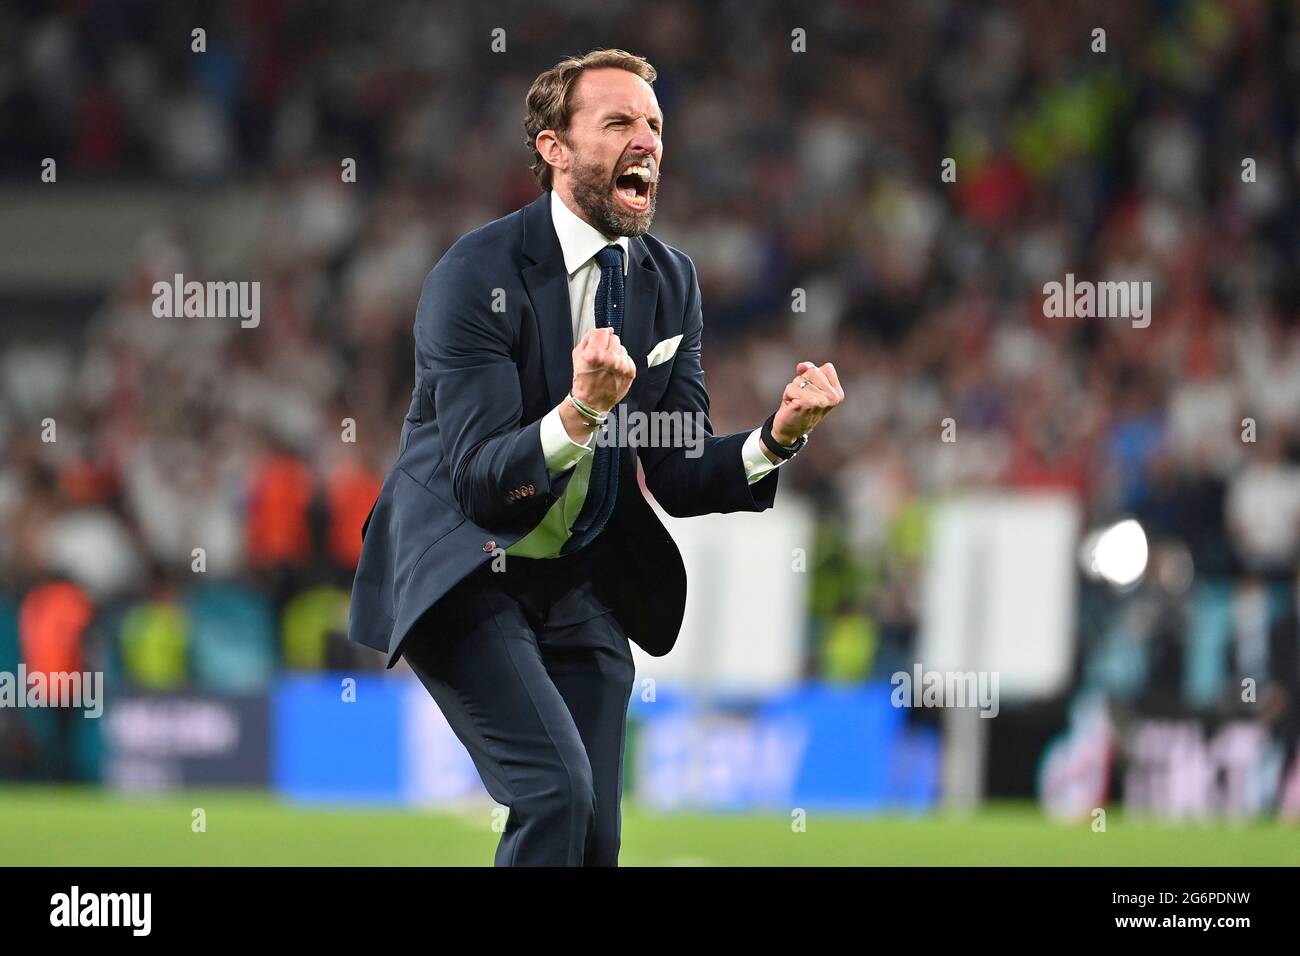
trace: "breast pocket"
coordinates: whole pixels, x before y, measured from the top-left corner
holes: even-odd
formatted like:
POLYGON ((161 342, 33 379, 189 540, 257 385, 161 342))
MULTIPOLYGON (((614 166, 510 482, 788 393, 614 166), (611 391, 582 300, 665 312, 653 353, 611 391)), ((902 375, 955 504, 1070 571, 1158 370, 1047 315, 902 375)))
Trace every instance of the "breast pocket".
POLYGON ((639 371, 630 389, 628 399, 641 408, 653 408, 662 397, 672 373, 672 369, 675 359, 670 359, 658 365, 639 371))

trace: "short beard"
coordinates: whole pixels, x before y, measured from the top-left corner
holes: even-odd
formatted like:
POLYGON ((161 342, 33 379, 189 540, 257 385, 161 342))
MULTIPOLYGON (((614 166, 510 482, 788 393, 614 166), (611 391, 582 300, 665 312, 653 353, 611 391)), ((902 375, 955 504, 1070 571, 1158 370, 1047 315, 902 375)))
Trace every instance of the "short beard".
POLYGON ((639 237, 648 232, 655 213, 658 183, 652 184, 648 193, 648 204, 644 211, 632 212, 622 207, 613 194, 614 185, 607 176, 607 171, 595 163, 577 164, 573 172, 571 190, 575 202, 594 227, 607 236, 639 237))

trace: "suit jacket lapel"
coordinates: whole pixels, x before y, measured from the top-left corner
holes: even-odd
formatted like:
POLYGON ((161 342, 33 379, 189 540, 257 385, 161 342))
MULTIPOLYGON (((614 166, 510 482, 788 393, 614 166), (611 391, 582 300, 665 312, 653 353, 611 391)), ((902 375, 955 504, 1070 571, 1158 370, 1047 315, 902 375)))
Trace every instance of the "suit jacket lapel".
POLYGON ((626 315, 621 340, 635 363, 638 375, 645 373, 647 353, 653 343, 654 321, 656 315, 659 278, 657 272, 650 268, 650 257, 643 240, 634 237, 629 244, 629 269, 625 282, 626 315))
POLYGON ((559 403, 568 392, 572 382, 572 316, 566 271, 561 247, 550 216, 551 193, 547 190, 524 210, 524 255, 529 264, 522 271, 523 280, 538 321, 546 387, 550 408, 559 403))

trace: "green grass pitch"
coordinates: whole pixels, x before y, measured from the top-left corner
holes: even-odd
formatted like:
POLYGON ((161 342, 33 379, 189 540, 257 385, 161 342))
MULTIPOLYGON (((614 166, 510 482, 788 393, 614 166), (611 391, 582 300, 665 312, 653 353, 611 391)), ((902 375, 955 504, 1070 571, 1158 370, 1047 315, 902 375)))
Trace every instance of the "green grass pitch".
MULTIPOLYGON (((94 790, 9 787, 0 790, 0 864, 81 866, 292 865, 490 865, 497 840, 491 806, 457 813, 354 807, 303 807, 284 803, 265 793, 188 792, 153 798, 115 796, 94 790), (193 809, 203 808, 207 832, 192 831, 193 809)), ((851 817, 809 810, 804 832, 794 832, 790 817, 779 815, 653 814, 625 800, 622 865, 784 865, 1141 865, 1164 866, 1235 865, 1297 865, 1300 861, 1297 828, 1274 824, 1173 826, 1128 821, 1111 811, 1105 833, 1094 833, 1088 823, 1065 827, 1046 820, 1031 805, 993 805, 971 816, 851 817)))

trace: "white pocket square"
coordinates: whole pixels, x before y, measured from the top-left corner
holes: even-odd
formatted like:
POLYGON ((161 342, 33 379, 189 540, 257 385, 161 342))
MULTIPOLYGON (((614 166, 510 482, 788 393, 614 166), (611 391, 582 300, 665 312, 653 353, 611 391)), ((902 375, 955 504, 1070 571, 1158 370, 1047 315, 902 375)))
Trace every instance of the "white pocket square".
POLYGON ((655 366, 664 362, 671 358, 675 353, 683 335, 679 335, 663 340, 654 346, 647 356, 647 368, 655 366))

